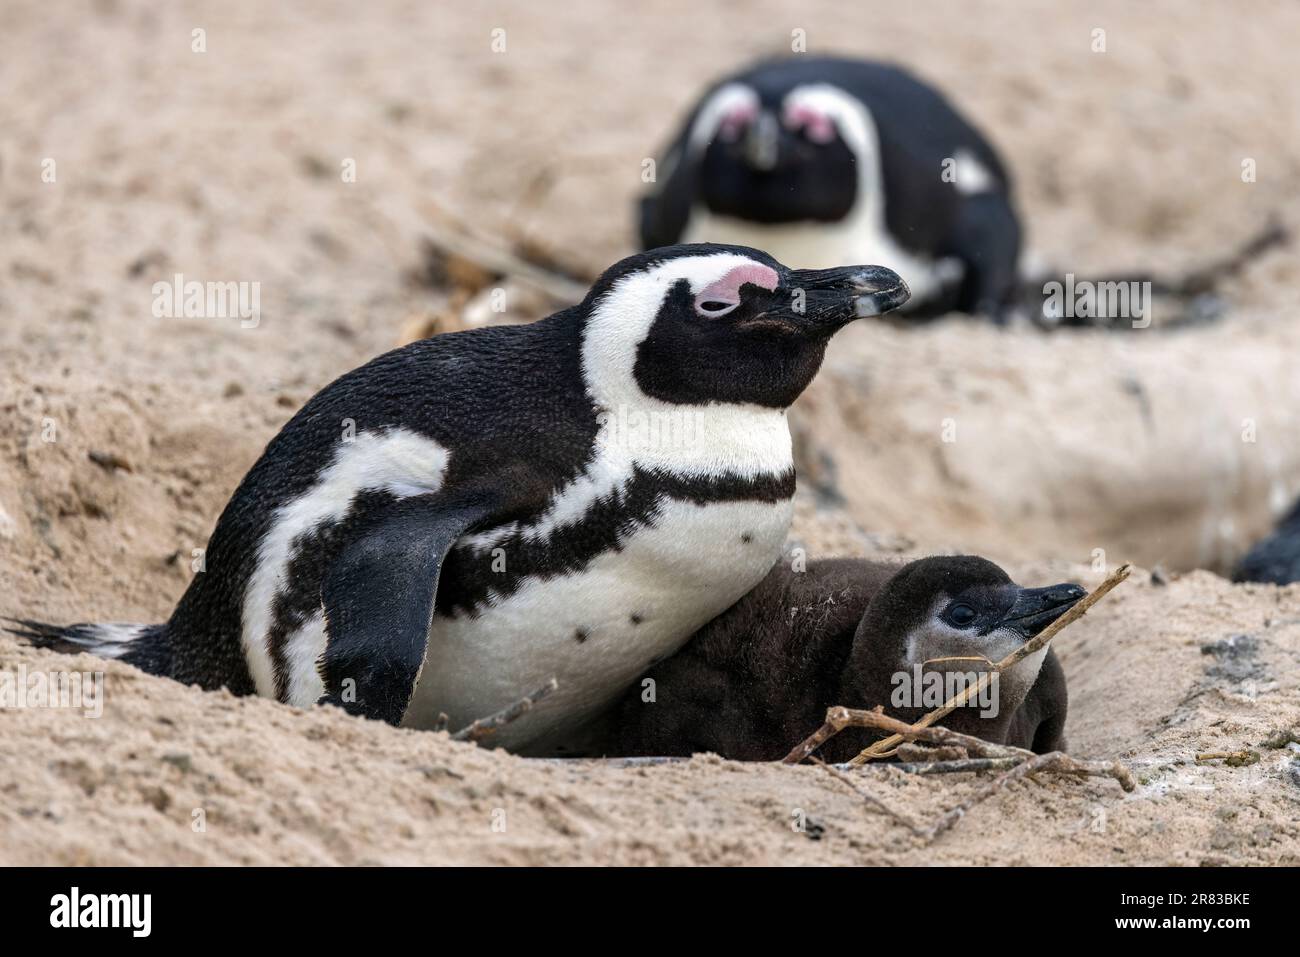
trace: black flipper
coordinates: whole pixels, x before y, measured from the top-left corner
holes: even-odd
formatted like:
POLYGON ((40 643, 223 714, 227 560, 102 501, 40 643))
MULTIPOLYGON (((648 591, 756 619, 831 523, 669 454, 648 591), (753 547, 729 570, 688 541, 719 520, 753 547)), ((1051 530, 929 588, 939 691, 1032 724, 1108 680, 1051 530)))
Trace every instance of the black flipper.
POLYGON ((1007 196, 1000 192, 968 196, 953 227, 946 252, 963 260, 967 269, 954 305, 959 311, 972 315, 986 315, 999 322, 1004 322, 1018 292, 1019 277, 1017 271, 1021 240, 1020 226, 1007 196))
POLYGON ((442 562, 454 541, 491 510, 487 505, 453 506, 431 494, 400 500, 375 515, 340 552, 325 575, 321 590, 326 622, 326 648, 318 665, 327 692, 319 702, 337 704, 351 713, 398 724, 405 713, 423 665, 442 562))
POLYGON ((686 230, 695 198, 698 157, 689 154, 689 130, 695 124, 693 114, 676 143, 666 152, 657 172, 666 178, 639 200, 639 237, 643 251, 680 242, 686 230))

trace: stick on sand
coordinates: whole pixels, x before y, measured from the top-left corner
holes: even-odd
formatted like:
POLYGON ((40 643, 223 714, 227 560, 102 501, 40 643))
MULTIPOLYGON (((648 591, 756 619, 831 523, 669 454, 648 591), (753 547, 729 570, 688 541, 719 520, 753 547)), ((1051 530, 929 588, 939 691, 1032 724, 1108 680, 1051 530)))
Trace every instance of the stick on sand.
POLYGON ((909 741, 919 741, 945 748, 959 748, 975 757, 907 765, 909 771, 920 774, 961 773, 995 770, 1004 772, 971 796, 947 812, 928 828, 921 828, 859 785, 841 769, 824 763, 814 756, 812 760, 856 791, 873 805, 889 814, 928 844, 958 823, 973 807, 1001 792, 1010 784, 1031 775, 1044 772, 1070 776, 1111 777, 1126 791, 1134 791, 1136 783, 1130 770, 1119 762, 1078 760, 1058 751, 1040 754, 1013 746, 997 744, 945 728, 910 725, 883 714, 880 708, 870 711, 833 707, 828 709, 825 725, 807 741, 822 741, 846 727, 867 727, 893 731, 896 737, 909 741))
POLYGON ((557 680, 553 677, 547 683, 530 694, 490 716, 477 720, 451 736, 452 740, 477 742, 491 735, 501 728, 511 723, 532 709, 535 704, 559 688, 557 680))
POLYGON ((581 301, 587 293, 587 285, 572 278, 528 261, 502 243, 480 236, 466 224, 434 204, 428 203, 426 207, 428 214, 425 227, 426 237, 437 250, 454 253, 487 270, 507 275, 531 286, 556 302, 570 305, 581 301))

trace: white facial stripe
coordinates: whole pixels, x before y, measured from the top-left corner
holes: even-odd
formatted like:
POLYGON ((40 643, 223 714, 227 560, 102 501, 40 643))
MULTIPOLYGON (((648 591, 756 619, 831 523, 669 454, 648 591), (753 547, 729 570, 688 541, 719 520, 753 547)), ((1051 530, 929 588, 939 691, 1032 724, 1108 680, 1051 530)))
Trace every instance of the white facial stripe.
POLYGON ((859 172, 860 184, 871 185, 870 180, 864 181, 864 177, 874 176, 876 189, 879 190, 878 136, 874 121, 861 102, 844 91, 830 84, 811 84, 796 87, 787 94, 782 103, 783 115, 796 116, 804 112, 826 117, 834 121, 842 137, 858 159, 857 167, 859 172))
POLYGON ((622 277, 597 303, 587 323, 582 350, 583 371, 588 391, 599 405, 609 410, 652 402, 637 386, 633 373, 638 345, 645 340, 668 292, 676 283, 684 279, 689 283, 692 294, 697 294, 741 267, 763 265, 743 255, 730 252, 672 259, 650 269, 622 277))
MULTIPOLYGON (((795 87, 783 100, 783 110, 787 113, 811 112, 831 119, 856 159, 855 165, 858 175, 857 202, 849 217, 854 221, 854 228, 870 229, 873 234, 887 235, 885 230, 883 173, 881 168, 878 130, 870 113, 860 101, 837 87, 827 84, 813 84, 795 87)), ((898 269, 891 263, 885 260, 883 264, 898 269)))
POLYGON ((832 118, 813 107, 804 100, 786 101, 782 118, 784 125, 791 130, 802 130, 814 143, 830 143, 836 136, 836 129, 832 118))
MULTIPOLYGON (((676 282, 685 279, 695 295, 741 270, 765 281, 771 267, 739 254, 722 253, 673 259, 651 269, 623 277, 594 307, 583 336, 582 357, 584 381, 599 417, 594 458, 585 471, 559 492, 547 512, 522 531, 531 539, 546 539, 559 527, 579 521, 597 500, 623 490, 637 467, 684 477, 710 477, 728 474, 748 478, 784 474, 792 465, 791 442, 784 411, 747 404, 713 404, 698 406, 669 403, 647 396, 636 383, 634 370, 637 347, 646 337, 666 295, 676 282)), ((514 524, 462 539, 461 543, 477 550, 490 548, 521 529, 514 524)))
POLYGON ((728 83, 714 92, 699 110, 688 137, 688 151, 694 153, 701 151, 714 139, 725 116, 737 110, 758 110, 759 100, 757 93, 751 88, 741 83, 728 83))
POLYGON ((324 524, 345 518, 358 492, 382 490, 402 498, 436 491, 442 486, 449 455, 439 443, 405 429, 397 428, 381 432, 362 432, 349 441, 338 443, 332 464, 323 471, 308 492, 277 509, 257 549, 256 564, 243 596, 242 641, 255 686, 260 695, 275 696, 275 682, 267 638, 272 625, 276 595, 286 586, 289 563, 295 555, 298 538, 324 524))

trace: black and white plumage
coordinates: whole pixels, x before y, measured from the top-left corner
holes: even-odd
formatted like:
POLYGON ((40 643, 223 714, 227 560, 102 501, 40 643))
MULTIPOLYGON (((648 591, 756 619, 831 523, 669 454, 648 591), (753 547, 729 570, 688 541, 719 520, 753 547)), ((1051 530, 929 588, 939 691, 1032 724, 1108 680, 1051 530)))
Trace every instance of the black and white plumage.
POLYGON ((190 683, 273 697, 302 707, 324 700, 367 716, 415 727, 434 727, 445 712, 454 728, 493 713, 555 676, 560 688, 527 715, 496 733, 495 742, 524 752, 551 752, 638 675, 761 580, 779 555, 790 520, 794 477, 785 409, 814 377, 832 333, 858 316, 878 315, 907 299, 899 276, 874 266, 795 272, 756 249, 703 245, 654 250, 619 262, 599 279, 581 304, 533 324, 478 329, 424 340, 379 357, 322 389, 274 438, 235 492, 209 541, 205 563, 166 624, 154 626, 18 626, 36 642, 66 650, 84 648, 190 683))
POLYGON ((904 312, 932 315, 953 309, 1003 318, 1017 296, 1021 229, 1012 201, 1010 176, 991 144, 934 89, 896 66, 860 60, 799 56, 760 63, 714 84, 695 105, 658 165, 656 184, 640 205, 640 238, 644 249, 676 242, 723 242, 757 246, 795 267, 818 268, 845 262, 877 262, 896 270, 914 293, 904 312))
MULTIPOLYGON (((1061 615, 1085 594, 1077 584, 1021 589, 994 563, 972 555, 921 559, 905 565, 850 559, 815 560, 800 572, 780 563, 743 599, 701 630, 678 654, 647 672, 605 719, 597 749, 610 756, 681 755, 710 751, 734 760, 779 760, 822 723, 828 707, 875 708, 911 724, 948 697, 923 706, 899 706, 893 697, 902 680, 912 680, 919 665, 925 673, 974 675, 1006 656, 1061 615)), ((1027 657, 998 678, 996 715, 971 706, 956 709, 940 723, 946 727, 988 740, 1046 752, 1063 749, 1067 696, 1064 674, 1051 648, 1027 657)), ((833 737, 819 752, 826 761, 850 760, 879 734, 865 729, 849 729, 833 737)))

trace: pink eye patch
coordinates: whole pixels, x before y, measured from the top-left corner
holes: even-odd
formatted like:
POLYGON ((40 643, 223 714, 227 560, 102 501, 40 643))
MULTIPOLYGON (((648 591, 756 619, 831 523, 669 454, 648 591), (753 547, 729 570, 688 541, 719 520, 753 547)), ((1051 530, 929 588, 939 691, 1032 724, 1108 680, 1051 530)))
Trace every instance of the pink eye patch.
POLYGON ((812 142, 823 144, 831 142, 836 136, 836 129, 833 121, 828 115, 805 105, 795 104, 786 108, 783 119, 787 128, 791 130, 803 130, 812 142))
POLYGON ((747 284, 753 284, 770 291, 777 287, 779 279, 775 269, 758 263, 751 263, 733 268, 695 295, 694 303, 697 314, 707 317, 721 316, 735 309, 740 303, 740 286, 747 284))
POLYGON ((758 111, 757 104, 751 103, 747 103, 734 106, 722 115, 718 128, 718 135, 725 141, 733 142, 739 139, 741 135, 754 119, 758 111))

